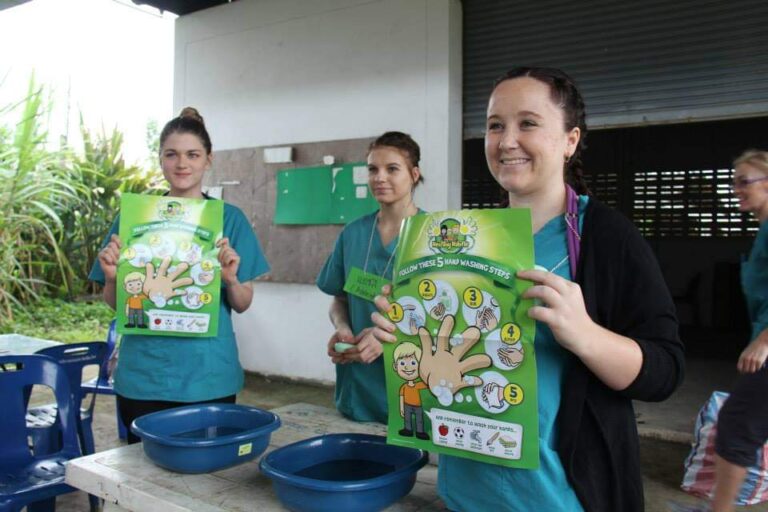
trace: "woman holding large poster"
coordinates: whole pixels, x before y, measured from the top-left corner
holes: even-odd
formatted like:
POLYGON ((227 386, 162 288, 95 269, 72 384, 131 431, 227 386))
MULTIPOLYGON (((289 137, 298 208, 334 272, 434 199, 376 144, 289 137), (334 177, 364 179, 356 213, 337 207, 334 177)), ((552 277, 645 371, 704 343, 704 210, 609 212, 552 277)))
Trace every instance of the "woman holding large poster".
MULTIPOLYGON (((123 277, 123 282, 117 283, 117 267, 121 259, 141 256, 137 254, 125 255, 126 248, 117 233, 120 220, 115 220, 88 278, 104 286, 103 297, 110 306, 124 308, 129 322, 123 327, 133 330, 145 328, 148 334, 126 334, 123 338, 114 383, 118 406, 124 424, 129 425, 138 416, 177 406, 205 402, 233 402, 244 381, 230 315, 231 309, 241 313, 250 306, 253 294, 251 280, 270 269, 248 220, 239 208, 225 203, 223 210, 223 237, 217 241, 221 283, 221 297, 218 314, 218 327, 214 336, 200 337, 153 334, 147 323, 144 307, 160 307, 175 299, 189 308, 197 307, 198 303, 190 304, 192 287, 182 288, 185 284, 205 286, 213 279, 190 268, 190 277, 181 277, 183 266, 169 267, 170 255, 165 255, 155 272, 148 254, 146 263, 147 273, 131 272, 123 277), (129 297, 125 304, 116 304, 117 286, 123 287, 129 297)), ((168 196, 185 200, 210 199, 202 193, 202 177, 212 164, 212 144, 202 118, 196 110, 188 107, 165 125, 160 137, 160 164, 170 189, 168 196)), ((129 433, 129 443, 138 442, 139 438, 129 433)), ((200 301, 200 293, 193 298, 200 301)))
MULTIPOLYGON (((527 314, 537 321, 535 343, 537 374, 540 465, 538 469, 509 468, 456 456, 441 456, 439 471, 439 492, 449 509, 464 512, 493 510, 602 511, 642 512, 643 496, 638 440, 631 400, 664 400, 682 382, 684 362, 673 302, 652 252, 632 223, 590 196, 581 178, 580 155, 586 134, 584 102, 573 80, 560 70, 544 68, 514 68, 496 82, 488 103, 485 150, 489 170, 504 190, 509 207, 530 209, 537 269, 521 271, 516 276, 534 283, 522 296, 539 301, 527 314)), ((381 341, 394 342, 395 326, 383 315, 376 315, 374 336, 381 341)), ((390 309, 386 299, 378 298, 376 303, 383 312, 390 309)))
POLYGON ((402 220, 419 212, 413 200, 413 189, 423 180, 419 166, 420 154, 419 146, 409 135, 399 132, 385 132, 370 145, 367 158, 368 164, 369 187, 380 207, 378 211, 348 224, 339 236, 332 252, 317 279, 317 285, 324 292, 334 297, 328 314, 335 330, 328 343, 328 355, 336 365, 336 383, 335 398, 337 409, 346 416, 359 421, 387 422, 387 406, 381 344, 371 336, 371 314, 376 310, 372 300, 383 284, 391 280, 395 250, 398 244, 398 235, 402 220))

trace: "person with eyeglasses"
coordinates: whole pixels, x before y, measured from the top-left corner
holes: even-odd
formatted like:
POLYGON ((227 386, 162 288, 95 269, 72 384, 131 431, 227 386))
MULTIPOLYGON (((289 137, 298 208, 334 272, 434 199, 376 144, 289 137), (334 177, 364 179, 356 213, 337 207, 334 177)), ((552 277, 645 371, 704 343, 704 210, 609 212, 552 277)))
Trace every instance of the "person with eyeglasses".
POLYGON ((753 214, 761 225, 748 258, 741 266, 741 282, 752 326, 751 341, 739 357, 737 365, 740 376, 719 414, 715 444, 715 490, 710 509, 696 508, 690 510, 710 510, 714 512, 730 512, 734 510, 734 503, 746 476, 747 468, 758 464, 758 454, 762 455, 761 447, 768 441, 768 401, 765 396, 768 386, 768 368, 765 364, 768 357, 768 221, 768 151, 748 150, 734 161, 733 191, 739 202, 739 210, 753 214))

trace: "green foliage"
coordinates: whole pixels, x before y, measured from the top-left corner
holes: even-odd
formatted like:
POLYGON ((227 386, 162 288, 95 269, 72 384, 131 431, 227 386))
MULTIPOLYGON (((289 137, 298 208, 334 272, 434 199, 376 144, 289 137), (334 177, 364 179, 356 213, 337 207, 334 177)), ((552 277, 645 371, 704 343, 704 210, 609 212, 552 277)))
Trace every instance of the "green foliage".
POLYGON ((0 130, 0 230, 0 312, 11 317, 11 305, 35 300, 56 277, 66 285, 71 269, 67 257, 59 245, 62 227, 61 213, 76 207, 88 196, 88 190, 79 182, 79 172, 68 164, 65 152, 50 151, 45 147, 46 135, 42 120, 49 110, 43 88, 36 85, 32 76, 29 86, 28 94, 23 103, 5 108, 1 112, 8 116, 19 111, 19 119, 11 129, 0 130))
POLYGON ((119 208, 119 195, 125 192, 148 193, 157 192, 161 177, 157 169, 146 171, 139 167, 126 165, 122 156, 122 134, 115 129, 109 134, 94 135, 80 122, 84 142, 82 152, 66 147, 51 150, 46 129, 50 103, 44 89, 31 77, 27 96, 18 103, 0 107, 0 316, 12 319, 22 305, 28 305, 45 296, 70 298, 94 290, 87 280, 89 270, 119 208))
POLYGON ((13 318, 0 318, 0 334, 13 333, 68 343, 75 342, 105 340, 110 321, 114 316, 114 312, 103 301, 99 300, 92 302, 76 302, 59 299, 42 298, 31 307, 22 307, 14 305, 14 313, 13 318))
POLYGON ((146 165, 146 168, 155 171, 159 171, 158 162, 159 164, 160 140, 160 129, 156 120, 152 119, 147 122, 145 134, 145 140, 148 152, 148 157, 146 165))
POLYGON ((89 190, 88 199, 62 216, 62 233, 61 246, 69 258, 73 273, 74 282, 67 283, 67 288, 78 294, 88 291, 95 292, 87 280, 88 274, 119 207, 120 195, 125 192, 140 193, 157 193, 162 180, 158 171, 145 171, 139 167, 126 165, 122 156, 123 135, 115 129, 108 135, 104 133, 94 136, 84 125, 81 118, 81 130, 84 146, 83 154, 74 158, 73 165, 79 172, 80 183, 89 190))

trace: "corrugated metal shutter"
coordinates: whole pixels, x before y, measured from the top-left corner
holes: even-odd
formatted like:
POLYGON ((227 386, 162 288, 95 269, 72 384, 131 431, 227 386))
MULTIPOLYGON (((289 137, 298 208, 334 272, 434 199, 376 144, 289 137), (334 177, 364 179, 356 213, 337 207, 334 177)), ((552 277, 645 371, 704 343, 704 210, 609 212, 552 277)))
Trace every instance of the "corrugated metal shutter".
POLYGON ((464 136, 471 139, 483 135, 487 99, 494 79, 512 66, 529 64, 559 67, 571 74, 579 83, 587 104, 588 124, 591 128, 625 126, 710 119, 746 117, 768 113, 768 0, 664 0, 632 1, 588 0, 539 0, 534 2, 502 0, 464 0, 464 136))

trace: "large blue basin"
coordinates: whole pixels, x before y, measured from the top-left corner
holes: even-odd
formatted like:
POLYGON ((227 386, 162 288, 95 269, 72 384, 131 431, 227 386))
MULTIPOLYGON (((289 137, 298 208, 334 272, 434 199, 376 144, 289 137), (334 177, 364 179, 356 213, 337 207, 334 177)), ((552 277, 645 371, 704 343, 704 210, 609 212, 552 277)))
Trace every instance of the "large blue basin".
POLYGON ((351 434, 329 434, 300 441, 278 449, 266 455, 260 462, 261 472, 272 479, 274 489, 280 501, 290 510, 296 512, 372 512, 382 510, 410 492, 415 482, 417 471, 426 464, 429 455, 424 451, 410 448, 388 445, 381 435, 351 434))
POLYGON ((145 453, 155 463, 170 470, 183 473, 204 473, 218 470, 251 460, 264 452, 269 443, 271 433, 280 426, 280 419, 273 413, 250 406, 234 404, 206 404, 179 407, 145 415, 134 420, 131 429, 142 440, 145 453))

